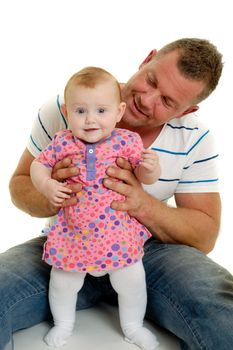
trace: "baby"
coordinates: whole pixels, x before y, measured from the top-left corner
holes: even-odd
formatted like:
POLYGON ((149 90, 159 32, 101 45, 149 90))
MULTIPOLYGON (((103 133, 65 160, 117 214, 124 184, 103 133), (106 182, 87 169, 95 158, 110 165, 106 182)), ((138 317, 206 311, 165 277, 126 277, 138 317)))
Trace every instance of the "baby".
POLYGON ((155 350, 158 344, 156 338, 143 324, 147 300, 145 274, 142 262, 144 243, 151 235, 145 227, 126 212, 113 210, 110 203, 114 200, 124 200, 123 196, 104 187, 103 180, 106 176, 106 169, 111 165, 115 165, 117 157, 123 157, 131 163, 135 175, 139 181, 145 184, 152 184, 157 180, 160 174, 160 168, 157 155, 154 151, 144 149, 139 134, 126 130, 116 128, 116 124, 121 120, 125 110, 125 104, 121 99, 120 86, 114 77, 104 69, 93 67, 87 67, 72 76, 65 87, 64 98, 64 103, 61 107, 63 115, 68 119, 68 130, 63 130, 56 133, 50 144, 33 162, 31 166, 31 178, 38 191, 45 195, 53 205, 60 207, 55 223, 49 230, 47 240, 44 247, 43 258, 48 264, 52 266, 49 290, 49 299, 51 310, 54 320, 54 326, 45 337, 46 343, 51 346, 63 346, 72 333, 75 322, 75 315, 77 298, 87 273, 98 277, 108 273, 113 287, 118 294, 119 310, 121 327, 127 341, 134 343, 144 350, 155 350), (69 179, 63 184, 51 178, 53 166, 66 157, 70 157, 74 166, 79 167, 79 174, 69 179), (82 183, 82 189, 77 195, 77 204, 69 207, 62 207, 63 201, 72 195, 68 185, 76 182, 82 183))

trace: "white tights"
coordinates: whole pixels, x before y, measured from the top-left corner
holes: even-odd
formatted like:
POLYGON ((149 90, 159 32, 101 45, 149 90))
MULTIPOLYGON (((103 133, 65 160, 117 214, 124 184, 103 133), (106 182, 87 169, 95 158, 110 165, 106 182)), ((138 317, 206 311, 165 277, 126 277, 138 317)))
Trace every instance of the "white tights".
MULTIPOLYGON (((145 313, 147 300, 145 274, 142 262, 141 260, 136 263, 128 267, 117 270, 108 271, 111 283, 113 287, 118 294, 119 311, 121 327, 126 340, 137 345, 144 350, 153 350, 157 348, 158 344, 155 336, 147 329, 143 325, 143 321, 145 313)), ((63 346, 71 335, 74 327, 75 322, 77 295, 83 285, 86 274, 77 272, 69 272, 52 268, 50 280, 49 297, 51 311, 54 319, 54 326, 45 337, 45 342, 50 346, 56 347, 63 346)), ((92 276, 99 276, 104 274, 93 273, 92 276)))

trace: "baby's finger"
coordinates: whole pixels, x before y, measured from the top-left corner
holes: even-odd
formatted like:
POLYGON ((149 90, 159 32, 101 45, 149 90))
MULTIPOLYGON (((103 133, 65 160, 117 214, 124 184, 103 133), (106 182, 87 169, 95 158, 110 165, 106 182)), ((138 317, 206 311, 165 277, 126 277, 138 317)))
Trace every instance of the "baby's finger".
POLYGON ((58 189, 60 192, 67 193, 72 193, 72 190, 69 188, 62 185, 60 185, 59 187, 58 185, 58 189))
POLYGON ((66 199, 70 198, 70 195, 66 193, 60 191, 59 193, 58 191, 58 194, 56 198, 57 199, 61 200, 59 199, 61 199, 62 202, 65 198, 66 199))
POLYGON ((143 153, 142 156, 143 159, 158 159, 158 155, 154 153, 147 154, 143 153))
POLYGON ((154 168, 155 168, 155 167, 154 163, 142 162, 141 161, 140 166, 142 166, 146 169, 151 170, 154 168))
POLYGON ((155 150, 149 149, 144 149, 143 152, 143 154, 153 154, 157 155, 157 152, 155 150))

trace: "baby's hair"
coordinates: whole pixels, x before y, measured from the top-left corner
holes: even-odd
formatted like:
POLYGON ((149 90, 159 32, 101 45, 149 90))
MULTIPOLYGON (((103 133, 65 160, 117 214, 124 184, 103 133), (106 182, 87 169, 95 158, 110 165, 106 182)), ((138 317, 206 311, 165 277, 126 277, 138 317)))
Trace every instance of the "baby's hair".
POLYGON ((71 77, 68 81, 65 87, 64 94, 65 103, 66 103, 67 93, 67 92, 71 87, 78 86, 82 86, 88 88, 94 88, 99 84, 109 81, 111 81, 116 87, 116 96, 119 97, 119 102, 121 102, 121 92, 120 85, 116 78, 110 73, 107 71, 103 69, 98 67, 88 66, 77 72, 73 75, 71 77))

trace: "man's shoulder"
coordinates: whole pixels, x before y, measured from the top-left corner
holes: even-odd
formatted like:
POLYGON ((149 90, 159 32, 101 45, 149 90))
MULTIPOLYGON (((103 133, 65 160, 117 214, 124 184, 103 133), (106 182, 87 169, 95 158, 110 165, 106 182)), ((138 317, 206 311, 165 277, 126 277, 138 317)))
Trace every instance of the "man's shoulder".
POLYGON ((185 131, 185 130, 190 131, 199 131, 201 132, 208 129, 206 125, 201 121, 199 116, 194 113, 192 113, 182 117, 173 119, 167 123, 168 128, 171 128, 176 129, 182 131, 182 130, 185 131))
POLYGON ((51 98, 44 103, 39 110, 38 115, 38 120, 39 124, 37 129, 35 130, 42 130, 46 133, 52 138, 53 136, 57 131, 67 129, 68 127, 67 121, 61 110, 61 104, 63 103, 63 99, 60 95, 56 95, 51 98))
POLYGON ((58 94, 59 95, 54 96, 49 99, 40 107, 39 112, 39 118, 44 121, 48 121, 48 123, 51 119, 53 123, 54 122, 62 123, 63 125, 67 125, 66 120, 62 112, 61 107, 63 100, 62 96, 58 94))
POLYGON ((63 99, 59 94, 47 100, 44 104, 43 104, 39 110, 37 115, 33 123, 30 136, 28 140, 27 147, 31 153, 35 156, 39 154, 51 141, 54 137, 55 133, 61 130, 67 129, 68 127, 65 117, 62 113, 61 108, 61 104, 63 103, 63 99))
POLYGON ((152 148, 156 149, 165 154, 180 156, 190 155, 191 151, 198 148, 196 146, 200 147, 203 143, 203 140, 205 140, 205 144, 210 141, 209 134, 209 129, 202 123, 197 115, 193 114, 190 114, 180 118, 175 118, 171 120, 166 124, 161 132, 160 136, 156 139, 152 146, 152 148))

